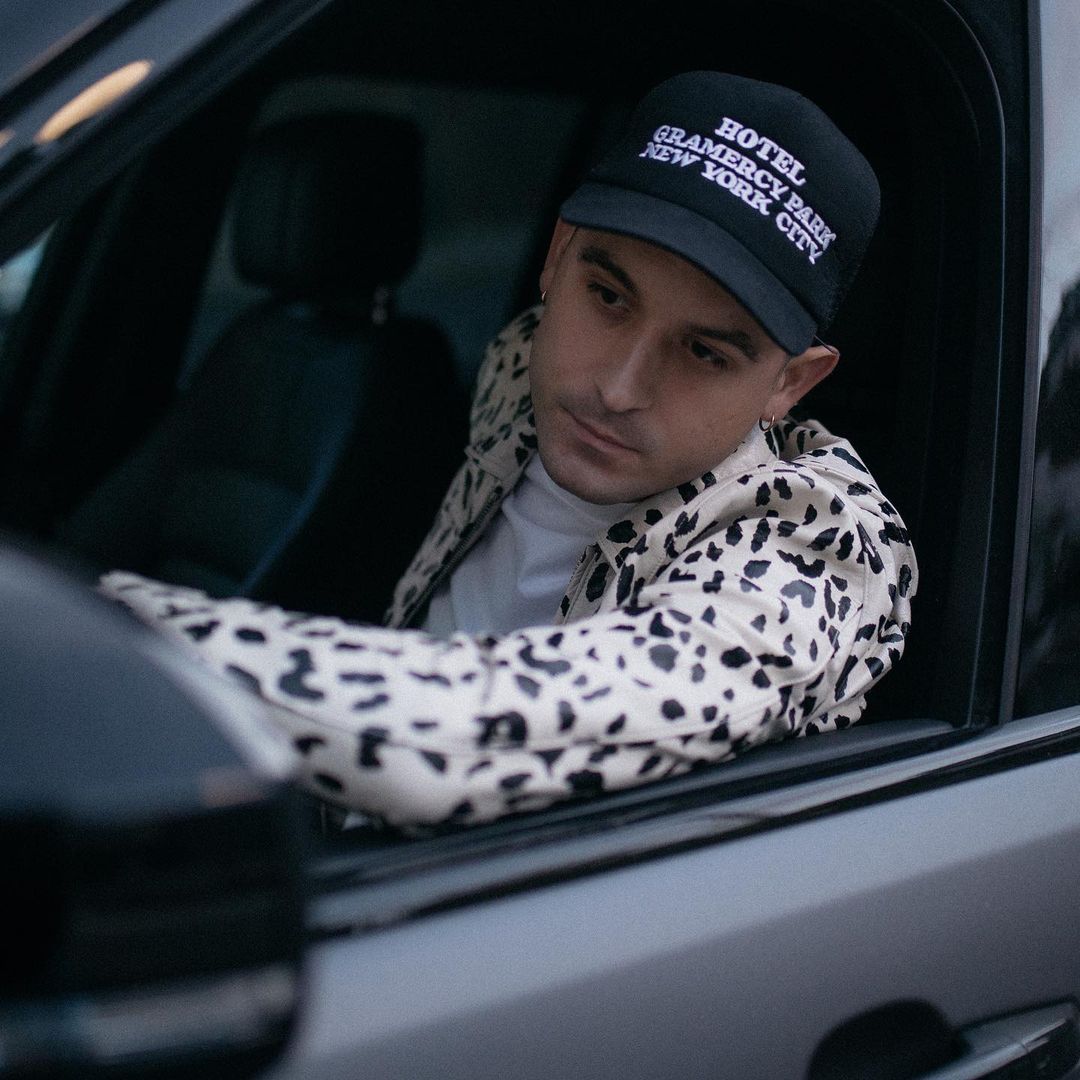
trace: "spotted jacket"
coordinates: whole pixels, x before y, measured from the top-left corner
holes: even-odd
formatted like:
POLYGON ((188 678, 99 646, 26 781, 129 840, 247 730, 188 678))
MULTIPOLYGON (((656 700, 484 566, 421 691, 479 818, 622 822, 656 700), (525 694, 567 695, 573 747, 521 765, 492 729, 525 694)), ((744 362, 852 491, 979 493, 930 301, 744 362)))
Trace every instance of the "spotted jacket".
POLYGON ((521 475, 537 446, 527 377, 530 340, 539 316, 535 309, 520 317, 490 345, 472 406, 470 446, 426 540, 397 588, 384 629, 282 610, 241 599, 211 600, 200 592, 116 571, 103 579, 103 590, 266 700, 270 714, 294 742, 307 786, 327 799, 398 824, 475 823, 573 796, 641 784, 725 759, 766 741, 845 728, 862 715, 866 693, 901 655, 918 571, 905 527, 849 444, 816 425, 785 420, 765 436, 756 428, 724 462, 686 484, 645 499, 584 551, 551 622, 492 638, 456 634, 444 641, 407 627, 421 620, 431 594, 471 546, 521 475))

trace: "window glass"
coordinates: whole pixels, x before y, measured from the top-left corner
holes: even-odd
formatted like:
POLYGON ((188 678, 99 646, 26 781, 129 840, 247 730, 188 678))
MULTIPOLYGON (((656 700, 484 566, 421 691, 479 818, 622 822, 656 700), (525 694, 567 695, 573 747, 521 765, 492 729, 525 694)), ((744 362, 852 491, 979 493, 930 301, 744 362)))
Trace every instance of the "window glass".
POLYGON ((41 261, 46 243, 51 229, 26 248, 12 257, 0 267, 0 402, 4 399, 6 387, 11 376, 11 364, 9 360, 7 347, 11 329, 23 306, 41 261))
POLYGON ((1042 278, 1040 324, 1040 396, 1036 438, 1035 483, 1018 712, 1031 714, 1080 703, 1080 511, 1080 7, 1055 0, 1044 0, 1041 6, 1042 176, 1042 278))

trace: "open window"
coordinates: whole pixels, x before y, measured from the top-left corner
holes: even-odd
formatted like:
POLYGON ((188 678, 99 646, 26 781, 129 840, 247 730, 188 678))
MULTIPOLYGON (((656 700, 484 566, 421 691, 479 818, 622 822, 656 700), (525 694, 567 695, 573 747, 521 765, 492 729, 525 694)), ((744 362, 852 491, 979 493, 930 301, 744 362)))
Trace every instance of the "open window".
MULTIPOLYGON (((25 483, 4 486, 0 522, 60 546, 77 510, 143 442, 195 370, 231 309, 250 299, 227 261, 237 173, 248 140, 275 118, 368 113, 408 119, 422 132, 425 206, 418 257, 396 292, 398 310, 436 324, 449 341, 454 379, 465 387, 475 369, 477 344, 535 298, 537 276, 557 207, 643 90, 676 71, 709 67, 784 83, 818 102, 865 152, 882 181, 883 217, 859 281, 826 338, 842 349, 842 366, 802 407, 854 443, 910 527, 922 572, 908 654, 871 698, 865 729, 757 752, 736 763, 621 795, 410 847, 406 860, 443 860, 464 848, 514 846, 516 837, 557 836, 717 804, 735 795, 893 759, 958 738, 998 716, 1004 633, 992 613, 1005 585, 991 564, 1011 521, 1001 511, 999 447, 1014 436, 1002 407, 1002 356, 1011 332, 1003 320, 1006 168, 1001 113, 994 77, 971 31, 946 2, 880 0, 728 2, 713 5, 629 0, 613 19, 609 5, 576 2, 514 11, 490 2, 461 8, 426 0, 391 5, 334 4, 154 140, 134 160, 96 169, 89 201, 69 197, 46 254, 6 338, 0 432, 5 467, 12 476, 31 477, 40 497, 31 504, 25 483)), ((351 876, 353 851, 402 843, 363 832, 348 838, 339 869, 351 876)), ((392 519, 408 493, 382 490, 370 513, 392 519)), ((372 139, 368 152, 389 171, 400 167, 391 144, 372 139)), ((262 597, 286 603, 296 595, 286 571, 262 597)), ((406 442, 438 421, 434 411, 395 434, 406 442)))

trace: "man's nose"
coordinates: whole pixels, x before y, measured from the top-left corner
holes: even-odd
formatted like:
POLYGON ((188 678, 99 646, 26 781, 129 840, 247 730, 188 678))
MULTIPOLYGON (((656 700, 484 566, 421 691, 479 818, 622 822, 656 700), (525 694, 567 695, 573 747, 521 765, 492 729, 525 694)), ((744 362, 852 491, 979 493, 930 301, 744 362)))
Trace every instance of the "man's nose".
POLYGON ((628 412, 648 407, 652 403, 655 391, 656 365, 656 348, 642 336, 627 344, 601 366, 594 376, 595 383, 604 407, 611 412, 628 412))

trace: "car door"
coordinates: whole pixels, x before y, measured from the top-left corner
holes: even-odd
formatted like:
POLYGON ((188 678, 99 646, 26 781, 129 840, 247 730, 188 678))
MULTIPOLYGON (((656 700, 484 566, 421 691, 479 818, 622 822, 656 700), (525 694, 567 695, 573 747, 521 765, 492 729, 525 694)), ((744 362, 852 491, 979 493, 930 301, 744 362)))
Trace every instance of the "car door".
MULTIPOLYGON (((885 225, 851 320, 838 326, 846 350, 875 356, 813 407, 860 428, 914 532, 924 574, 911 649, 896 674, 874 694, 870 723, 839 735, 782 744, 689 776, 472 830, 415 838, 363 827, 312 839, 304 1018, 276 1076, 766 1077, 892 1075, 990 1075, 1047 1046, 1072 1068, 1080 947, 1074 912, 1080 849, 1080 808, 1075 797, 1080 721, 1065 618, 1044 644, 1045 614, 1032 606, 1022 637, 1024 590, 1075 547, 1076 525, 1044 523, 1073 486, 1066 466, 1041 479, 1035 441, 1049 411, 1056 367, 1046 360, 1041 415, 1036 386, 1054 334, 1034 335, 1043 259, 1035 229, 1046 192, 1032 181, 1043 174, 1067 190, 1078 160, 1046 139, 1046 163, 1029 153, 1051 108, 1075 92, 1066 58, 1075 17, 1056 4, 1041 23, 1021 2, 727 3, 710 12, 645 2, 623 5, 617 26, 606 4, 560 4, 510 20, 500 5, 242 3, 206 8, 174 1, 121 8, 76 50, 61 49, 0 101, 9 138, 0 156, 0 257, 7 258, 54 225, 89 219, 91 233, 64 233, 29 288, 36 323, 12 321, 8 357, 15 385, 29 372, 38 394, 4 401, 54 401, 33 362, 43 355, 61 372, 76 368, 78 339, 34 349, 43 303, 58 325, 89 287, 117 273, 81 243, 111 223, 88 199, 197 110, 222 115, 236 79, 258 61, 271 85, 317 69, 387 80, 400 98, 419 83, 475 85, 502 94, 573 94, 589 118, 608 100, 626 101, 652 75, 713 62, 817 90, 865 139, 886 182, 885 225), (57 291, 59 255, 86 252, 70 292, 57 291), (105 95, 63 111, 110 72, 128 71, 105 95), (1051 657, 1061 688, 1040 700, 1030 689, 1050 684, 1035 657, 1051 657)), ((473 175, 507 140, 491 123, 488 142, 449 140, 451 176, 473 175)), ((528 176, 529 139, 517 139, 511 164, 528 176)), ((178 358, 185 344, 180 328, 161 339, 178 358)), ((139 249, 170 239, 142 225, 139 249)), ((190 155, 210 128, 196 124, 184 146, 190 155)), ((604 138, 595 124, 582 128, 585 143, 604 138)), ((91 478, 71 475, 70 497, 91 478)), ((225 154, 222 135, 202 150, 225 154)))
POLYGON ((1063 131, 1074 111, 1076 16, 1059 4, 1031 11, 1030 38, 1012 23, 1014 68, 993 35, 1009 27, 968 8, 974 44, 991 62, 1007 115, 997 117, 1013 158, 1026 156, 1028 90, 1033 124, 1030 220, 1024 168, 1002 183, 985 231, 1004 225, 1000 248, 1012 253, 1004 279, 1036 302, 1029 322, 1009 297, 981 296, 996 320, 1010 402, 993 408, 998 423, 1014 426, 992 449, 1015 508, 1016 547, 991 523, 995 586, 983 595, 984 614, 999 625, 985 635, 974 664, 994 663, 1004 682, 997 725, 956 738, 918 724, 920 753, 898 758, 904 723, 867 731, 860 767, 842 772, 836 748, 816 776, 803 748, 782 747, 727 767, 727 795, 673 784, 667 804, 629 796, 593 823, 583 812, 560 837, 557 816, 448 841, 327 859, 317 877, 322 893, 313 905, 309 1013, 290 1055, 274 1075, 654 1077, 1078 1076, 1076 1027, 1080 938, 1073 913, 1080 875, 1080 804, 1076 798, 1080 687, 1075 596, 1067 570, 1077 551, 1075 433, 1062 416, 1076 416, 1065 363, 1075 297, 1035 336, 1037 300, 1061 308, 1061 287, 1076 279, 1075 233, 1059 225, 1076 196, 1080 157, 1063 131), (1020 592, 1026 574, 1030 591, 1020 701, 1013 707, 1020 592), (1029 567, 1028 514, 1036 421, 1043 457, 1036 467, 1029 567), (1042 411, 1032 392, 1042 371, 1042 411))

